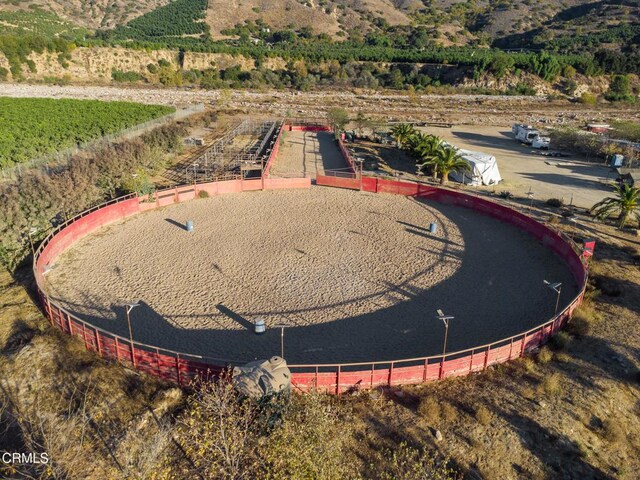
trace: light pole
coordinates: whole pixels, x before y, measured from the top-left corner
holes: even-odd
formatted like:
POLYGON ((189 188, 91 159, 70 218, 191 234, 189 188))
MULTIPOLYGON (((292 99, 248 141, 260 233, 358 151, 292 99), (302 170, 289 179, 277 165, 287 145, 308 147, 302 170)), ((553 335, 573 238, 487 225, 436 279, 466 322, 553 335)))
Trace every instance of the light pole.
POLYGON ((280 328, 281 332, 280 338, 281 340, 281 358, 284 358, 284 331, 286 327, 287 329, 289 325, 285 324, 278 324, 273 327, 280 328))
POLYGON ((138 303, 126 304, 126 314, 129 332, 130 341, 130 345, 132 361, 134 368, 136 365, 135 356, 134 354, 133 337, 130 318, 130 314, 132 310, 141 305, 138 303))
POLYGON ((32 253, 32 257, 35 258, 35 249, 33 239, 33 235, 37 233, 38 233, 38 229, 33 227, 30 227, 28 231, 28 235, 30 243, 32 253))
POLYGON ((441 309, 437 309, 437 318, 444 322, 445 328, 445 332, 443 350, 442 356, 441 367, 439 378, 442 378, 444 374, 444 364, 446 352, 448 332, 449 325, 449 321, 455 318, 455 316, 445 315, 441 309))
POLYGON ((557 314, 560 299, 562 283, 558 282, 552 283, 546 280, 544 280, 544 284, 546 285, 557 293, 557 298, 555 308, 555 313, 553 314, 557 314))
POLYGON ((530 200, 530 209, 529 207, 530 213, 532 210, 534 193, 531 189, 531 187, 530 187, 528 192, 526 193, 530 200))

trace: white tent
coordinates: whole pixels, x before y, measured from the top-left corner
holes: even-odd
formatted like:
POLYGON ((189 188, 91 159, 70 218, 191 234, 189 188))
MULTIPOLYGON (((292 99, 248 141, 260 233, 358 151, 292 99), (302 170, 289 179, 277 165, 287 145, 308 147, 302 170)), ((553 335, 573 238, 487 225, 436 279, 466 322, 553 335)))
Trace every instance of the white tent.
POLYGON ((495 156, 484 153, 458 149, 458 154, 470 164, 471 172, 451 172, 450 177, 454 180, 458 182, 474 186, 479 185, 494 185, 502 181, 495 156))

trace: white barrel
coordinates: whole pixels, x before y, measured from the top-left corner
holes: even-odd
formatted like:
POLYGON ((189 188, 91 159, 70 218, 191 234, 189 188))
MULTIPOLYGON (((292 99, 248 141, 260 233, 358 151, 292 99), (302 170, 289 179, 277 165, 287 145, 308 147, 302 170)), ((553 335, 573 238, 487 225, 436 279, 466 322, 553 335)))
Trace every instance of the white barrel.
POLYGON ((266 331, 266 327, 264 319, 258 317, 255 321, 254 326, 254 330, 256 334, 261 334, 265 332, 266 331))

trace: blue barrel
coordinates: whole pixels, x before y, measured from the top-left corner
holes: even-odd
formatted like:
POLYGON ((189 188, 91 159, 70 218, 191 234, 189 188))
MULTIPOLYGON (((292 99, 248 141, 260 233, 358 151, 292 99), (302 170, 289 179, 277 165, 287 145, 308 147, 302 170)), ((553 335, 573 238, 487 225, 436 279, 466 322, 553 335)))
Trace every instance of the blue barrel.
POLYGON ((437 224, 435 222, 431 222, 433 223, 430 223, 429 232, 432 233, 436 233, 437 231, 437 224))
POLYGON ((192 220, 188 220, 186 223, 186 229, 188 232, 192 232, 193 230, 193 222, 192 220))

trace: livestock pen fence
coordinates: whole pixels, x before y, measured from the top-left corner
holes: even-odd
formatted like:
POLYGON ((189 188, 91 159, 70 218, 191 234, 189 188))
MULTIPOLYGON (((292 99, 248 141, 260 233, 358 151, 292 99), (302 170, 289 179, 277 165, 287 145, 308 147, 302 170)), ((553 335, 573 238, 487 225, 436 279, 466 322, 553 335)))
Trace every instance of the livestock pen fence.
MULTIPOLYGON (((514 225, 535 238, 561 258, 567 265, 580 288, 575 298, 557 315, 533 329, 492 343, 442 355, 378 362, 335 364, 290 365, 294 388, 302 391, 316 389, 336 394, 355 389, 418 383, 480 371, 492 365, 520 357, 527 351, 539 347, 566 323, 583 298, 587 275, 586 267, 582 257, 562 236, 548 227, 521 213, 497 203, 463 193, 421 184, 372 178, 352 179, 318 175, 318 185, 356 189, 362 187, 364 191, 391 193, 418 197, 467 208, 514 225)), ((214 195, 264 189, 293 188, 310 188, 310 178, 264 178, 251 180, 233 179, 175 188, 157 192, 148 198, 140 198, 134 195, 125 196, 86 211, 57 227, 36 250, 34 258, 34 274, 43 308, 52 325, 69 334, 79 337, 88 349, 96 352, 104 358, 116 360, 158 377, 186 386, 196 377, 210 378, 235 362, 174 351, 130 340, 97 327, 71 314, 46 293, 46 273, 59 255, 77 241, 104 226, 147 210, 197 198, 200 191, 214 195)))

